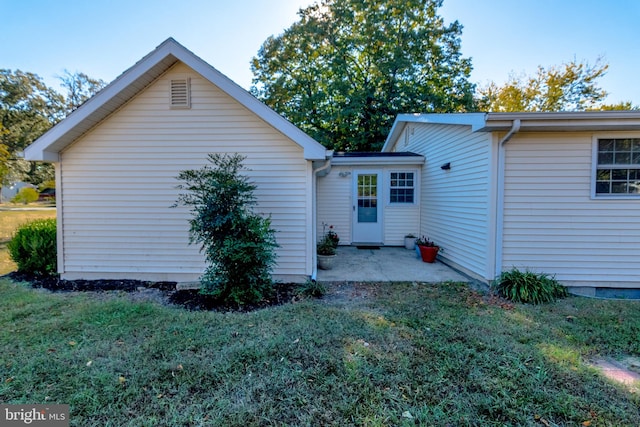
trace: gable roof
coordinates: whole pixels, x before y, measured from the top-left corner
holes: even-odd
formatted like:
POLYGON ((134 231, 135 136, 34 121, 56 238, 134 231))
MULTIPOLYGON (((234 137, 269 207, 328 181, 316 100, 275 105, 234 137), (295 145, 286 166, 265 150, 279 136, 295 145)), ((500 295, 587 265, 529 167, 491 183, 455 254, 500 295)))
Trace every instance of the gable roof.
POLYGON ((632 111, 598 111, 576 112, 529 112, 507 113, 462 113, 402 114, 398 115, 381 151, 389 151, 408 123, 427 123, 449 125, 460 125, 471 126, 473 132, 509 131, 516 120, 520 122, 519 132, 532 131, 601 131, 624 130, 640 130, 640 110, 632 111))
POLYGON ((58 153, 107 117, 140 92, 171 67, 178 62, 184 63, 274 128, 303 148, 305 160, 325 160, 329 154, 326 148, 256 98, 220 72, 177 42, 173 38, 169 38, 139 61, 30 145, 24 151, 25 159, 29 160, 58 162, 59 158, 58 153))

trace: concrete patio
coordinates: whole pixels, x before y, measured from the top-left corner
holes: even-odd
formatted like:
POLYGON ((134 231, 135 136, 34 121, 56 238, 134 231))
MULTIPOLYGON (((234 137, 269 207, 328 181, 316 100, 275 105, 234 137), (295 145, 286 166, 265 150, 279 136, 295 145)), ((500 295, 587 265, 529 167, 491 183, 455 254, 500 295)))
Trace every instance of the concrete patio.
POLYGON ((402 247, 382 247, 378 249, 361 249, 351 246, 338 246, 334 267, 330 270, 318 270, 317 281, 322 282, 352 281, 367 282, 377 282, 410 281, 432 283, 450 281, 469 282, 470 279, 438 261, 432 264, 423 262, 416 256, 416 252, 402 247))

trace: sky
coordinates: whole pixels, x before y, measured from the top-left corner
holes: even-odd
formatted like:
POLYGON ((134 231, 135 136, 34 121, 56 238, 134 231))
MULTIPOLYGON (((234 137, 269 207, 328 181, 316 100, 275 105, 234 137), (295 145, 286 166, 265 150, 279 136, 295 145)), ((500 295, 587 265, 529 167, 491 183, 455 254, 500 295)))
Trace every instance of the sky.
MULTIPOLYGON (((111 81, 170 36, 246 89, 251 86, 250 62, 268 36, 280 34, 297 20, 297 10, 312 4, 311 0, 0 0, 0 14, 3 18, 0 34, 0 68, 33 72, 43 78, 49 86, 61 91, 57 78, 66 70, 83 72, 94 78, 111 81)), ((504 83, 511 74, 533 74, 539 65, 545 68, 575 60, 594 64, 600 56, 609 64, 609 71, 599 84, 610 93, 606 103, 629 101, 640 104, 640 0, 444 0, 440 13, 447 24, 457 19, 464 27, 461 42, 463 56, 472 58, 473 70, 470 80, 483 86, 489 82, 504 83)))

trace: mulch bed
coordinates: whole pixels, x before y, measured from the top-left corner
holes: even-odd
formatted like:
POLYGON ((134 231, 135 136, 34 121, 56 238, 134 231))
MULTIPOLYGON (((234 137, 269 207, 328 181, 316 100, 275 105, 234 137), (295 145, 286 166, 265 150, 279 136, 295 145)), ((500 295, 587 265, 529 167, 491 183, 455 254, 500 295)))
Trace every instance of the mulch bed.
POLYGON ((242 312, 248 312, 268 307, 276 306, 300 300, 295 284, 287 283, 274 283, 274 291, 271 296, 255 304, 241 306, 226 304, 209 296, 200 294, 199 290, 176 290, 176 282, 153 282, 134 280, 63 280, 57 277, 38 276, 15 272, 5 276, 15 282, 29 282, 33 288, 46 289, 53 292, 104 292, 115 291, 131 293, 138 293, 146 290, 153 289, 162 293, 162 300, 164 304, 169 305, 179 306, 188 310, 197 311, 201 310, 227 312, 231 311, 242 312))

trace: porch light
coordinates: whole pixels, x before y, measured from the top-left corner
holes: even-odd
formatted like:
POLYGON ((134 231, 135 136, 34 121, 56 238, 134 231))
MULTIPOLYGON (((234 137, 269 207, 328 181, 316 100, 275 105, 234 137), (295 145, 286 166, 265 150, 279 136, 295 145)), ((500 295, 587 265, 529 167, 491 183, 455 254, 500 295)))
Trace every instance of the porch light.
POLYGON ((442 171, 443 170, 450 170, 451 168, 451 163, 449 162, 446 163, 441 166, 442 171))

